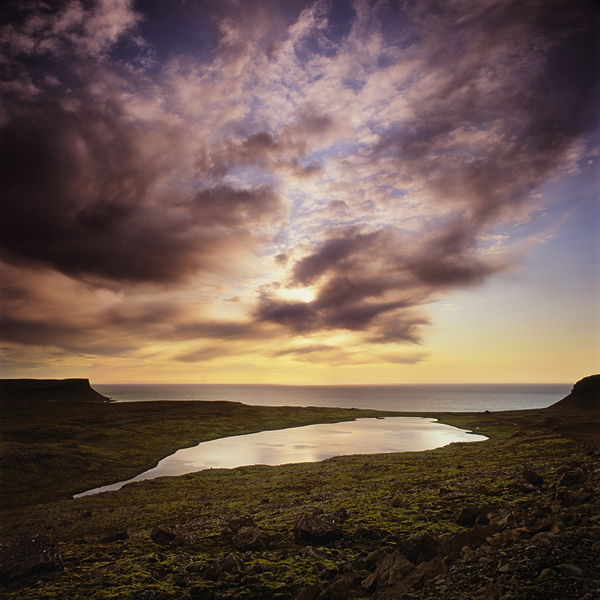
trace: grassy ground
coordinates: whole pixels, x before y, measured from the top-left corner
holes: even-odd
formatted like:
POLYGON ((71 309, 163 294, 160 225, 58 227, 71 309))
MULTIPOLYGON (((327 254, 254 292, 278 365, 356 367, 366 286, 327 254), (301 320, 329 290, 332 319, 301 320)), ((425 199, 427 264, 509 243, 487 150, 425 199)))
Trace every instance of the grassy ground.
POLYGON ((19 507, 69 498, 74 494, 103 485, 127 479, 154 466, 163 458, 182 448, 193 446, 201 442, 222 437, 311 424, 353 420, 359 417, 400 414, 365 410, 306 407, 261 407, 228 402, 87 403, 32 401, 17 402, 6 400, 0 403, 0 435, 2 440, 0 458, 1 493, 0 504, 3 509, 19 507))
MULTIPOLYGON (((356 564, 374 551, 389 552, 398 548, 409 535, 425 530, 442 536, 462 530, 453 518, 456 508, 469 506, 492 513, 536 502, 535 495, 521 493, 513 484, 526 464, 543 475, 547 484, 557 483, 557 466, 585 455, 585 447, 560 433, 572 433, 581 417, 547 411, 522 411, 468 414, 446 413, 422 415, 490 437, 486 442, 456 443, 433 451, 340 457, 321 462, 274 467, 260 466, 209 470, 173 478, 163 478, 131 484, 118 491, 71 500, 72 493, 133 476, 180 447, 223 436, 318 422, 332 422, 391 413, 337 409, 252 407, 234 403, 181 403, 66 405, 50 403, 3 407, 3 482, 10 498, 0 520, 0 536, 5 544, 25 536, 46 535, 58 542, 66 570, 13 581, 0 590, 0 598, 38 599, 43 598, 209 598, 227 579, 213 582, 194 572, 190 565, 221 560, 232 553, 244 570, 244 585, 261 590, 262 597, 287 598, 300 586, 324 581, 347 563, 356 564), (344 537, 340 548, 322 548, 312 556, 294 541, 293 524, 299 513, 330 513, 343 507, 349 515, 341 524, 344 537), (250 515, 271 541, 269 549, 246 554, 236 550, 226 526, 230 519, 250 515), (156 525, 167 525, 185 536, 182 547, 162 546, 152 541, 149 533, 156 525), (128 539, 116 541, 109 536, 127 530, 128 539), (358 525, 372 532, 366 536, 356 534, 358 525)), ((599 419, 588 417, 587 421, 597 433, 599 419)))
POLYGON ((104 600, 152 593, 161 598, 181 598, 190 589, 212 589, 213 583, 185 570, 188 565, 234 554, 244 561, 244 568, 253 574, 249 579, 269 597, 276 597, 281 587, 288 598, 295 588, 328 579, 328 571, 338 572, 343 561, 355 561, 376 550, 391 553, 410 535, 423 530, 440 535, 463 529, 452 519, 456 508, 467 505, 493 512, 530 503, 536 498, 517 492, 513 484, 525 464, 540 472, 550 484, 555 482, 557 466, 582 454, 579 444, 555 434, 537 430, 521 430, 510 423, 484 426, 476 417, 450 416, 449 421, 471 422, 493 438, 486 442, 456 443, 434 451, 339 457, 320 462, 275 467, 259 466, 204 471, 174 478, 163 478, 131 484, 121 490, 72 500, 54 502, 7 511, 1 532, 5 539, 14 539, 34 533, 47 535, 59 542, 66 570, 8 584, 0 598, 93 598, 104 600), (342 549, 321 549, 319 556, 307 556, 293 538, 293 523, 298 514, 318 512, 329 514, 342 507, 349 513, 342 525, 344 540, 342 549), (272 541, 268 550, 247 555, 236 551, 226 525, 230 519, 250 515, 272 541), (157 545, 149 536, 155 525, 166 525, 188 536, 188 542, 177 548, 157 545), (130 539, 111 543, 101 542, 103 537, 126 529, 130 539), (358 525, 380 532, 376 536, 355 537, 358 525), (458 492, 460 497, 448 499, 451 492, 458 492))

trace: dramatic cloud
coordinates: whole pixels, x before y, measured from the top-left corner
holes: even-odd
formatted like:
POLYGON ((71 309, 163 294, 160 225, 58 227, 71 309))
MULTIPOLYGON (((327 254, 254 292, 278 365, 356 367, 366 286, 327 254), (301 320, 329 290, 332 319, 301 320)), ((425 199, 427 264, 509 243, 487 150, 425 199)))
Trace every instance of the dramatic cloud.
POLYGON ((405 365, 423 360, 427 353, 398 354, 397 344, 419 344, 432 320, 427 304, 456 290, 469 289, 518 266, 528 245, 522 234, 548 207, 538 190, 554 175, 576 171, 594 155, 593 133, 598 128, 598 12, 592 2, 460 0, 433 5, 422 1, 243 2, 169 2, 171 32, 162 26, 165 8, 160 1, 136 4, 128 0, 68 1, 53 3, 9 2, 0 11, 1 77, 0 138, 1 182, 0 254, 5 272, 2 332, 13 356, 21 345, 103 354, 162 352, 170 360, 193 363, 239 354, 338 362, 350 355, 348 344, 358 344, 376 360, 405 365))

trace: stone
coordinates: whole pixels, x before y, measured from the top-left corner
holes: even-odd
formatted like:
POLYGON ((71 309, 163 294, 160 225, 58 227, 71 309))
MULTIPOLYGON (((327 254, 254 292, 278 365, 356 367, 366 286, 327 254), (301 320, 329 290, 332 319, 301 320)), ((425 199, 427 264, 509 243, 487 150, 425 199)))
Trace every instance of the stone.
POLYGON ((129 533, 125 530, 115 532, 99 538, 98 541, 100 543, 112 543, 118 541, 124 541, 129 539, 129 533))
POLYGON ((268 546, 269 540, 265 533, 261 531, 258 527, 254 526, 255 527, 242 527, 234 538, 233 540, 233 544, 239 551, 256 551, 265 550, 268 546))
POLYGON ((454 515, 454 519, 457 524, 467 527, 475 524, 478 515, 476 510, 470 507, 463 507, 456 510, 454 515))
POLYGON ((316 584, 312 584, 304 587, 299 590, 293 600, 316 600, 320 593, 323 591, 320 585, 316 584))
POLYGON ((516 489, 522 493, 531 493, 536 491, 536 487, 529 482, 529 481, 524 478, 517 478, 515 481, 515 485, 516 489))
POLYGON ((533 470, 525 466, 523 469, 522 477, 528 482, 532 485, 538 487, 544 484, 544 478, 539 474, 533 470))
POLYGON ((233 518, 228 520, 227 526, 235 535, 243 528, 252 527, 256 529, 257 525, 254 520, 251 516, 243 516, 241 517, 233 518))
POLYGON ((379 561, 374 572, 362 581, 362 586, 365 590, 370 591, 377 588, 395 585, 415 569, 415 565, 408 560, 401 552, 397 551, 379 561))
POLYGON ((558 488, 563 487, 572 487, 579 484, 583 482, 585 478, 584 472, 581 469, 577 468, 566 471, 563 473, 557 485, 558 488))
POLYGON ((363 524, 358 524, 353 534, 353 538, 361 538, 375 540, 381 539, 383 537, 383 533, 381 529, 377 527, 367 527, 363 524))
POLYGON ((155 543, 164 545, 169 544, 177 537, 177 533, 172 527, 159 525, 155 527, 152 531, 150 535, 151 538, 155 543))
POLYGON ((210 580, 217 580, 224 574, 238 574, 242 571, 243 565, 242 561, 232 553, 225 558, 216 561, 209 565, 202 573, 202 578, 210 580))
POLYGON ((575 565, 569 564, 561 564, 556 567, 564 577, 581 577, 583 574, 583 570, 575 565))
POLYGON ((337 577, 329 586, 318 595, 317 600, 347 600, 350 598, 364 597, 366 594, 363 588, 360 587, 360 583, 361 575, 357 572, 352 572, 337 577))
POLYGON ((327 544, 335 541, 341 538, 343 534, 334 522, 314 515, 305 514, 297 516, 293 529, 294 537, 297 543, 318 544, 327 544))
POLYGON ((416 565, 422 562, 427 562, 437 555, 441 545, 438 538, 428 532, 420 532, 411 536, 404 541, 401 546, 401 552, 409 561, 416 565))
POLYGON ((58 545, 45 535, 24 538, 12 545, 3 548, 0 554, 0 580, 11 581, 23 577, 64 570, 64 566, 58 545))

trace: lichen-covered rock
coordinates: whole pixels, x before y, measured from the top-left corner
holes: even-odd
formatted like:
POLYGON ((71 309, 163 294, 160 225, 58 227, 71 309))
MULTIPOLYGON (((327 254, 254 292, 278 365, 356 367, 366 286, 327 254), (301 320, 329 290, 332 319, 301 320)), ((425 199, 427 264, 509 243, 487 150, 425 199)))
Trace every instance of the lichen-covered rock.
POLYGON ((170 543, 177 538, 177 533, 172 527, 160 525, 155 527, 151 532, 150 536, 152 540, 156 543, 165 545, 170 543))
POLYGON ((457 524, 467 527, 475 524, 478 515, 476 510, 471 507, 461 507, 455 511, 454 518, 457 524))
POLYGON ((532 485, 538 487, 544 484, 544 477, 529 467, 525 466, 523 469, 522 475, 523 479, 524 479, 532 485))
POLYGON ((415 565, 411 562, 401 553, 397 551, 379 561, 374 572, 362 581, 362 585, 363 589, 370 591, 384 587, 395 585, 415 569, 415 565))
POLYGON ((411 562, 416 565, 430 560, 437 555, 441 544, 438 538, 429 532, 420 532, 411 536, 404 541, 401 547, 402 554, 411 562))
POLYGON ((40 535, 23 539, 2 549, 0 553, 0 581, 10 581, 28 576, 63 570, 64 566, 58 545, 46 536, 40 535))
POLYGON ((567 471, 563 473, 558 483, 558 487, 572 487, 579 484, 583 482, 585 478, 584 472, 580 468, 576 468, 567 471))
POLYGON ((339 539, 343 536, 335 521, 323 518, 310 514, 306 514, 297 516, 293 529, 294 537, 297 543, 318 544, 327 544, 335 541, 339 539))
POLYGON ((242 527, 233 539, 233 543, 236 548, 241 551, 257 551, 264 550, 268 547, 269 541, 268 536, 256 526, 252 527, 242 527))

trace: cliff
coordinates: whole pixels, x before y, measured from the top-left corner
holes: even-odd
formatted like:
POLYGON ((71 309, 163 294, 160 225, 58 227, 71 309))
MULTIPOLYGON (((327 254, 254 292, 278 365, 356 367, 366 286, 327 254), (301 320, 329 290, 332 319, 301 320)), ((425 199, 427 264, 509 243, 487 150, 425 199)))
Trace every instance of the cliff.
POLYGON ((83 402, 109 402, 110 399, 102 395, 92 388, 88 379, 74 379, 52 380, 24 379, 0 379, 0 400, 14 400, 18 401, 33 400, 83 402))
POLYGON ((600 411, 600 374, 596 374, 584 378, 575 383, 570 394, 561 400, 551 406, 545 410, 592 411, 600 411))

